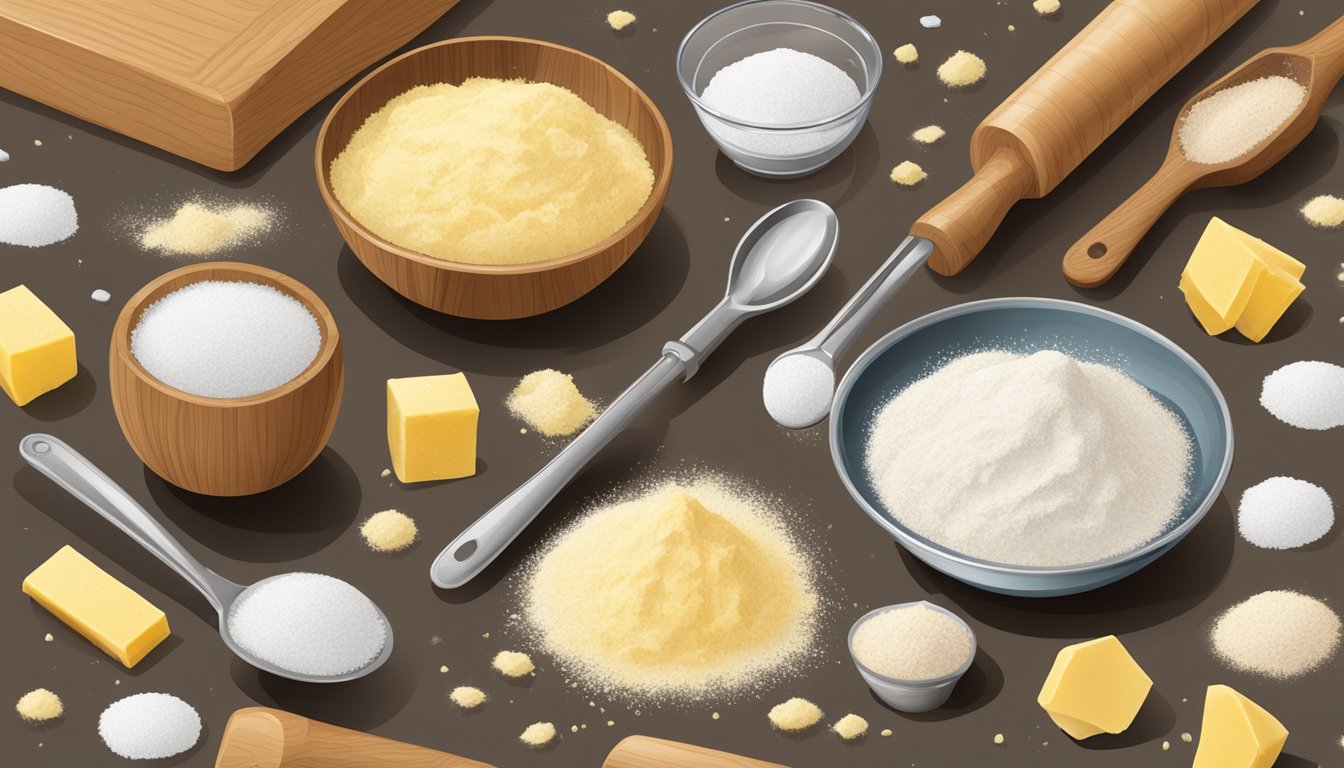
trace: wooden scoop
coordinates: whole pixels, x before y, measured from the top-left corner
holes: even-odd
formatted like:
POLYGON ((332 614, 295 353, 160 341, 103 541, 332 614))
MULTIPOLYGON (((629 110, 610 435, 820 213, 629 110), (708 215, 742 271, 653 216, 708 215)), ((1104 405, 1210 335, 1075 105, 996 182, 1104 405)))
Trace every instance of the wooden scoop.
MULTIPOLYGON (((423 768, 494 768, 488 764, 428 748, 397 741, 316 721, 285 711, 262 707, 250 707, 235 711, 225 726, 214 768, 423 768)), ((786 768, 780 765, 681 743, 641 736, 631 736, 620 742, 603 762, 603 768, 786 768)))
POLYGON ((1116 273, 1159 217, 1185 192, 1192 189, 1236 185, 1254 179, 1276 163, 1304 139, 1318 121, 1325 101, 1344 74, 1344 16, 1316 35, 1297 46, 1266 49, 1192 98, 1178 114, 1164 163, 1153 177, 1069 249, 1063 260, 1063 270, 1069 282, 1089 289, 1102 285, 1116 273), (1187 159, 1180 144, 1179 131, 1191 108, 1207 97, 1226 88, 1257 79, 1275 75, 1291 78, 1307 88, 1307 96, 1294 114, 1272 135, 1243 155, 1220 164, 1200 164, 1187 159))

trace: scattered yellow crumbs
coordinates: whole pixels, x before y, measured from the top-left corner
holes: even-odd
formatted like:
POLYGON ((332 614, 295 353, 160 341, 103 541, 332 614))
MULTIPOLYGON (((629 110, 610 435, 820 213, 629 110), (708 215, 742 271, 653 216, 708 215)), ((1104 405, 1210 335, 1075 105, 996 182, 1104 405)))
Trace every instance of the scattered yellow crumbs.
POLYGON ((55 693, 44 688, 38 688, 23 695, 16 704, 16 710, 23 719, 32 722, 40 722, 60 718, 64 712, 62 701, 55 693))
POLYGON ((1301 213, 1308 222, 1317 227, 1324 228, 1334 228, 1344 224, 1344 199, 1330 195, 1321 195, 1313 198, 1301 207, 1301 213))
POLYGON ((39 147, 43 146, 43 142, 39 139, 35 139, 33 143, 34 143, 34 146, 39 147))
POLYGON ((917 164, 911 161, 903 161, 892 169, 890 176, 891 180, 896 183, 905 186, 912 186, 922 181, 927 178, 927 173, 917 164))
POLYGON ((389 477, 392 473, 391 469, 386 468, 381 471, 380 476, 381 478, 385 478, 389 477))
POLYGON ((997 745, 1003 745, 1005 742, 1005 736, 1001 733, 996 733, 993 739, 993 743, 997 745))
POLYGON ((46 633, 44 636, 44 641, 50 643, 54 641, 54 636, 50 633, 46 633))
POLYGON ((1006 29, 1010 32, 1015 32, 1016 28, 1014 24, 1009 24, 1006 29))
POLYGON ((1061 7, 1061 0, 1034 0, 1032 6, 1038 14, 1045 16, 1053 14, 1059 11, 1061 7))
POLYGON ((440 674, 441 673, 446 673, 450 670, 449 669, 446 665, 441 665, 439 669, 440 674))
POLYGON ((781 731, 792 732, 801 731, 811 727, 820 721, 823 716, 823 712, 818 706, 807 700, 799 697, 794 697, 772 708, 768 714, 768 718, 772 725, 781 731))
POLYGON ((893 736, 893 730, 889 729, 884 729, 880 732, 880 736, 886 738, 893 736))
POLYGON ((535 667, 529 656, 525 653, 513 651, 500 651, 492 661, 492 666, 501 673, 509 677, 521 677, 532 673, 535 667))
POLYGON ((537 747, 543 746, 553 740, 556 735, 556 730, 554 725, 549 722, 538 722, 530 725, 523 731, 519 738, 524 743, 530 746, 537 747))
POLYGON ((1188 732, 1182 732, 1180 735, 1180 739, 1185 743, 1192 743, 1193 739, 1192 735, 1188 732))
POLYGON ((574 383, 572 376, 552 369, 544 369, 530 373, 523 377, 509 395, 506 405, 514 416, 521 419, 534 429, 547 437, 565 436, 575 432, 594 417, 596 409, 593 403, 582 395, 574 383))
POLYGON ((720 715, 721 714, 716 711, 711 714, 712 719, 714 720, 718 720, 720 719, 720 715))
POLYGON ((622 30, 636 22, 637 18, 633 13, 623 10, 614 10, 607 15, 607 24, 614 30, 622 30))
POLYGON ((907 43, 896 48, 893 52, 895 59, 902 64, 912 64, 917 62, 919 57, 918 50, 914 44, 907 43))
POLYGON ((942 138, 946 133, 944 129, 937 125, 930 125, 916 130, 911 134, 911 138, 918 142, 925 144, 930 144, 935 142, 942 138))
POLYGON ((863 717, 852 713, 844 716, 832 726, 832 730, 841 738, 845 740, 852 740, 861 737, 867 733, 869 724, 863 717))
POLYGON ((937 70, 938 77, 944 84, 950 87, 964 87, 972 85, 980 81, 985 76, 987 69, 985 62, 979 57, 967 51, 959 50, 946 60, 937 70))
POLYGON ((1169 751, 1171 746, 1170 741, 1163 740, 1161 747, 1163 751, 1169 751))
POLYGON ((360 528, 361 535, 370 548, 377 552, 394 552, 407 548, 415 541, 417 534, 417 526, 412 518, 396 510, 384 510, 369 517, 360 528))
POLYGON ((484 692, 477 688, 470 686, 458 686, 451 691, 449 697, 452 702, 463 709, 472 709, 482 704, 486 699, 484 692))

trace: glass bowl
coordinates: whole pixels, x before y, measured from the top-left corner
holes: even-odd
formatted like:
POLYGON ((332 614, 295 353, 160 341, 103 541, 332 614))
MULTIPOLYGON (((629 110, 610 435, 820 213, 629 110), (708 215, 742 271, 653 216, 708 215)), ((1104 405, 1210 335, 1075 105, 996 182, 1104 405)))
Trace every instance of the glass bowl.
POLYGON ((749 0, 718 10, 693 27, 681 43, 677 55, 677 77, 707 131, 721 149, 737 166, 757 175, 779 178, 797 177, 817 171, 844 151, 863 127, 882 74, 882 53, 875 40, 853 17, 832 8, 804 0, 749 0), (746 57, 778 48, 788 48, 822 58, 844 71, 854 81, 862 96, 846 111, 811 122, 787 124, 761 124, 733 117, 706 104, 700 96, 716 73, 746 57))

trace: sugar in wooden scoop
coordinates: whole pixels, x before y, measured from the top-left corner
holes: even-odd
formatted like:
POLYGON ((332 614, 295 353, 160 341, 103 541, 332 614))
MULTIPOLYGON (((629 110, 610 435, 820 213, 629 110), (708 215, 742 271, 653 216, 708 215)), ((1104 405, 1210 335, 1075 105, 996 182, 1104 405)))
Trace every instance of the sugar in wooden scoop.
POLYGON ((1190 161, 1203 164, 1218 164, 1240 158, 1275 133, 1292 115, 1306 97, 1306 88, 1289 77, 1271 76, 1249 81, 1220 90, 1201 100, 1190 109, 1178 130, 1178 138, 1183 152, 1190 161))

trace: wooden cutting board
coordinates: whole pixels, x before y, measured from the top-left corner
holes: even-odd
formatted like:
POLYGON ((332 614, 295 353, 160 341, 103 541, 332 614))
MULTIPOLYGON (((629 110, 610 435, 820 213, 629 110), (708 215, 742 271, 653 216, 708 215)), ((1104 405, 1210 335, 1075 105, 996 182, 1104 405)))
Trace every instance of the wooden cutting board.
POLYGON ((293 120, 357 72, 400 47, 458 2, 453 0, 0 0, 0 86, 81 118, 216 169, 239 169, 293 120))

